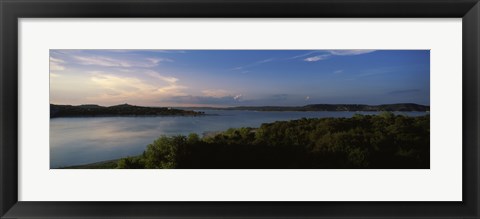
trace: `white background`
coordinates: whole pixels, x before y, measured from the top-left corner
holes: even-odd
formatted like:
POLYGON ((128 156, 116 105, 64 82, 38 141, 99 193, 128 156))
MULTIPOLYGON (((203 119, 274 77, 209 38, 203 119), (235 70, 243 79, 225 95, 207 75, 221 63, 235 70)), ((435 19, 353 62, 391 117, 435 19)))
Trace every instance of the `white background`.
POLYGON ((461 19, 20 19, 19 24, 19 201, 139 201, 180 200, 221 201, 286 201, 462 201, 462 181, 462 149, 461 36, 461 19), (282 49, 431 49, 431 169, 427 170, 49 170, 49 49, 282 49))

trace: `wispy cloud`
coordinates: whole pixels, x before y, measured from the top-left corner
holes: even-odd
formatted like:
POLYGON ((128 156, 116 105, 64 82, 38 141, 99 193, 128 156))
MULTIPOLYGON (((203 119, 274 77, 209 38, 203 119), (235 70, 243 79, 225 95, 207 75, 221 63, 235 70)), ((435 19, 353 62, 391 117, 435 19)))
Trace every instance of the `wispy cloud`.
POLYGON ((50 73, 50 78, 57 78, 61 76, 59 75, 54 73, 50 73))
POLYGON ((179 79, 174 77, 166 76, 162 75, 157 72, 151 71, 150 70, 148 74, 152 77, 160 80, 167 83, 167 86, 164 86, 157 89, 157 93, 158 92, 161 94, 166 94, 177 95, 183 93, 180 91, 184 89, 187 87, 178 84, 179 79))
POLYGON ((233 98, 234 100, 239 101, 242 99, 243 95, 239 94, 237 96, 236 94, 233 98))
POLYGON ((176 83, 179 79, 174 77, 164 76, 157 72, 153 71, 148 71, 147 74, 152 77, 172 84, 176 83))
POLYGON ((61 71, 66 69, 66 67, 61 63, 65 63, 65 61, 61 59, 50 57, 50 71, 52 72, 57 71, 61 71))
POLYGON ((149 50, 149 51, 161 53, 179 53, 181 54, 188 53, 187 51, 183 50, 149 50))
POLYGON ((300 58, 311 55, 316 53, 323 52, 320 50, 318 51, 312 51, 298 55, 292 57, 286 58, 287 60, 290 59, 295 59, 300 58))
POLYGON ((375 51, 377 50, 329 50, 330 54, 339 56, 343 56, 358 55, 370 53, 375 51))
POLYGON ((144 52, 148 52, 165 53, 188 53, 187 51, 181 50, 157 50, 153 49, 147 50, 129 49, 114 49, 110 50, 103 50, 106 51, 114 53, 129 53, 144 52))
MULTIPOLYGON (((269 59, 264 59, 253 63, 241 66, 236 67, 231 69, 232 70, 244 70, 244 69, 253 67, 264 64, 265 63, 271 62, 275 60, 274 58, 267 58, 269 59)), ((244 73, 245 73, 245 71, 241 72, 244 73)))
POLYGON ((64 60, 52 57, 50 57, 50 61, 53 62, 61 63, 65 63, 65 61, 64 60))
POLYGON ((205 96, 183 95, 181 96, 175 96, 164 99, 164 102, 167 102, 172 103, 176 105, 195 106, 231 106, 235 105, 241 101, 242 95, 228 96, 219 97, 205 96))
POLYGON ((310 57, 304 59, 304 61, 309 62, 314 62, 327 59, 332 55, 326 54, 323 55, 319 55, 310 57))
POLYGON ((150 62, 154 65, 156 65, 160 63, 161 62, 173 62, 173 60, 172 59, 164 58, 146 58, 146 60, 150 62))
POLYGON ((131 67, 133 66, 129 63, 125 61, 117 60, 112 58, 100 56, 72 56, 75 60, 79 61, 80 64, 87 65, 95 65, 109 67, 131 67))
POLYGON ((108 67, 120 67, 124 68, 137 67, 147 68, 157 66, 161 62, 172 62, 173 60, 165 58, 157 58, 157 57, 141 59, 130 59, 130 60, 114 58, 103 56, 89 56, 75 55, 71 57, 80 64, 85 65, 90 65, 108 67))
POLYGON ((178 84, 179 79, 172 77, 165 76, 151 72, 147 74, 153 78, 149 81, 140 78, 115 75, 103 72, 92 72, 91 74, 90 80, 98 90, 97 95, 88 97, 87 100, 94 102, 107 102, 111 103, 143 101, 146 100, 150 101, 161 98, 178 95, 186 95, 183 91, 186 87, 178 84))
POLYGON ((343 70, 337 70, 332 73, 337 74, 343 73, 343 70))
MULTIPOLYGON (((309 62, 314 62, 328 59, 329 58, 332 56, 347 56, 360 55, 370 53, 375 51, 377 50, 327 50, 325 54, 314 56, 303 59, 304 61, 309 62)), ((312 54, 314 53, 316 52, 312 52, 312 54)), ((315 51, 318 52, 320 51, 315 51)))
POLYGON ((170 94, 180 93, 179 91, 184 89, 187 87, 176 84, 169 84, 169 85, 162 87, 161 87, 156 90, 160 93, 158 94, 167 95, 172 95, 170 94))
POLYGON ((50 62, 50 71, 52 72, 57 71, 61 71, 67 69, 64 66, 58 63, 52 62, 50 62))
POLYGON ((261 64, 273 61, 275 59, 272 58, 268 58, 270 59, 267 59, 256 62, 257 64, 261 64))
POLYGON ((203 95, 211 97, 221 97, 229 96, 233 95, 229 92, 225 90, 221 89, 206 89, 208 90, 203 90, 202 93, 203 95))

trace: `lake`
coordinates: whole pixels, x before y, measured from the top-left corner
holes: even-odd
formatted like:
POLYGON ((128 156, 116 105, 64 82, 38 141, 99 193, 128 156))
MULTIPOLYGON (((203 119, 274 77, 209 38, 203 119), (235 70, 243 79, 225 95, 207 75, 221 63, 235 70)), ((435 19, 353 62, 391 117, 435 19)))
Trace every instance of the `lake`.
MULTIPOLYGON (((50 119, 50 167, 55 168, 99 162, 129 156, 139 155, 145 150, 146 146, 162 135, 187 135, 194 132, 201 136, 205 133, 225 130, 229 128, 250 127, 258 127, 263 123, 268 123, 276 121, 286 121, 294 119, 307 118, 342 117, 351 117, 355 114, 375 115, 380 112, 328 112, 324 111, 316 112, 268 112, 233 110, 200 110, 208 114, 215 114, 211 115, 194 117, 180 116, 136 117, 90 117, 58 118, 50 119)), ((400 114, 411 116, 420 116, 428 113, 422 112, 396 112, 400 114)))

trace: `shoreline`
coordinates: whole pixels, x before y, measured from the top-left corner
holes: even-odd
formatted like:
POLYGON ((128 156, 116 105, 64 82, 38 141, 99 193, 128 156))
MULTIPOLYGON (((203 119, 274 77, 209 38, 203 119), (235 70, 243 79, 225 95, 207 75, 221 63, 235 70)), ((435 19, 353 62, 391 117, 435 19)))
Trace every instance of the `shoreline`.
MULTIPOLYGON (((241 109, 204 109, 202 110, 223 111, 237 111, 260 112, 335 112, 342 113, 340 112, 361 113, 375 113, 390 112, 395 114, 408 113, 421 113, 430 114, 430 111, 338 111, 340 110, 334 111, 325 111, 315 110, 317 111, 309 110, 263 110, 241 109)), ((86 115, 64 116, 60 116, 50 117, 50 119, 63 118, 93 118, 114 117, 130 117, 134 118, 139 117, 192 117, 215 116, 225 116, 227 115, 213 114, 209 114, 203 113, 205 114, 191 115, 86 115)), ((195 108, 191 110, 196 110, 195 108)))
MULTIPOLYGON (((77 165, 63 166, 64 167, 50 168, 51 169, 116 169, 120 166, 119 161, 120 161, 127 158, 128 159, 137 159, 142 157, 144 155, 140 154, 136 154, 138 155, 124 156, 126 157, 120 157, 116 159, 107 160, 84 164, 77 165)), ((204 133, 201 139, 210 138, 214 137, 219 134, 227 133, 230 129, 229 130, 217 131, 210 132, 208 133, 204 133)), ((250 133, 254 133, 257 128, 246 127, 242 127, 244 128, 251 129, 250 133)), ((288 122, 294 122, 300 120, 291 120, 288 122)), ((243 128, 235 128, 239 130, 243 128)), ((428 111, 427 114, 423 116, 428 116, 428 111)), ((410 116, 412 117, 416 117, 417 116, 410 116)), ((334 118, 329 118, 332 119, 336 119, 334 118)), ((124 168, 120 168, 118 169, 122 169, 124 168)))

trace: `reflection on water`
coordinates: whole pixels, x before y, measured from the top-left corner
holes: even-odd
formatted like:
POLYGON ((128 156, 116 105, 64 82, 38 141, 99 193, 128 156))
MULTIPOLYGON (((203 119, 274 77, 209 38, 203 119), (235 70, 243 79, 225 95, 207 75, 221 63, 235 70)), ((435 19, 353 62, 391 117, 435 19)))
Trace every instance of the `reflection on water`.
MULTIPOLYGON (((378 114, 374 112, 272 112, 209 110, 201 110, 208 114, 216 114, 211 116, 191 117, 174 116, 168 117, 94 117, 72 118, 55 118, 50 120, 50 164, 51 168, 91 163, 115 159, 122 157, 141 154, 146 146, 162 135, 174 135, 194 133, 201 135, 208 132, 225 130, 229 128, 250 127, 259 127, 262 123, 266 123, 283 120, 283 121, 303 118, 350 117, 356 113, 365 114, 378 114)), ((404 112, 400 113, 411 116, 425 115, 424 112, 404 112)))

